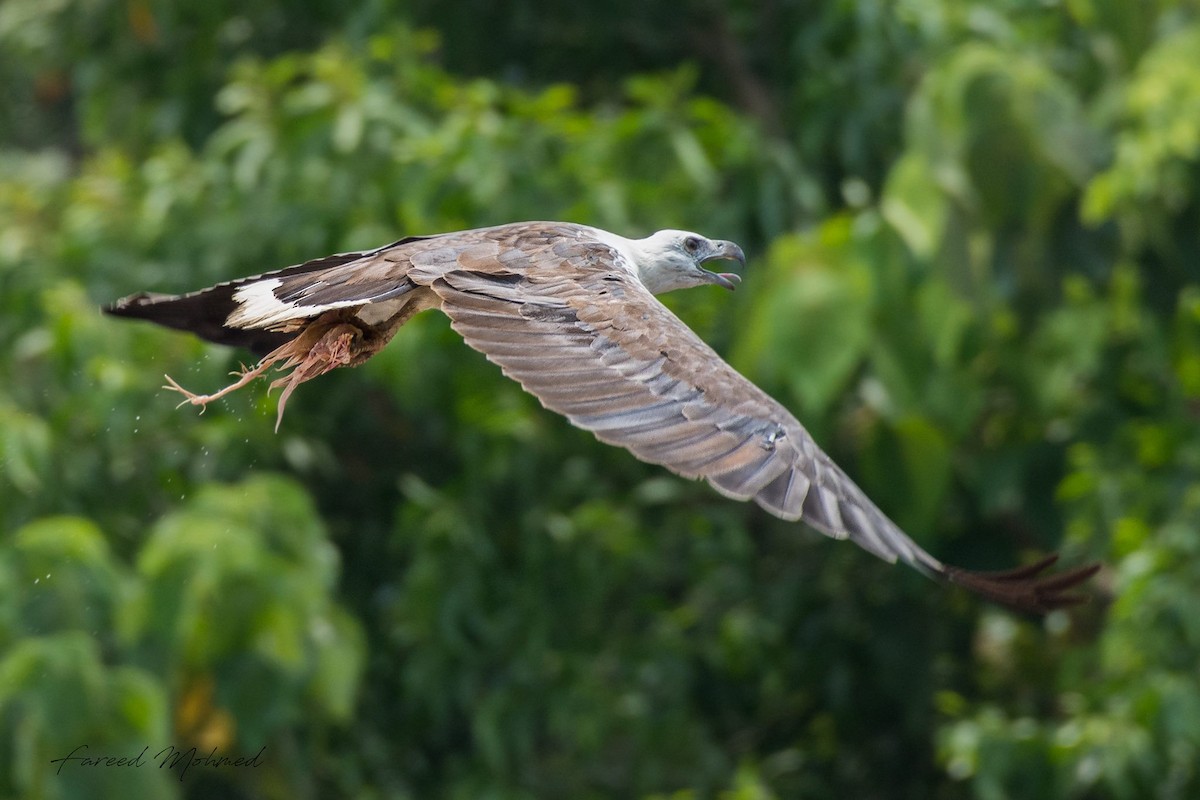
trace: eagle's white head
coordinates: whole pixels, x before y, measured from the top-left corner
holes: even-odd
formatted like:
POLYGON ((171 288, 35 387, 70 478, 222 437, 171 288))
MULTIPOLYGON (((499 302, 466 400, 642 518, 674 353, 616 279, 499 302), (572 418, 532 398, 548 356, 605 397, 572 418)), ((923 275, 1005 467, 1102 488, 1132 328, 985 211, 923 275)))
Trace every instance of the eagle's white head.
POLYGON ((708 261, 724 259, 737 261, 744 266, 745 256, 741 248, 733 242, 709 239, 696 233, 678 230, 662 230, 640 240, 624 240, 623 255, 632 262, 642 283, 654 294, 706 284, 717 284, 733 291, 741 277, 732 273, 716 273, 706 270, 701 265, 708 261))

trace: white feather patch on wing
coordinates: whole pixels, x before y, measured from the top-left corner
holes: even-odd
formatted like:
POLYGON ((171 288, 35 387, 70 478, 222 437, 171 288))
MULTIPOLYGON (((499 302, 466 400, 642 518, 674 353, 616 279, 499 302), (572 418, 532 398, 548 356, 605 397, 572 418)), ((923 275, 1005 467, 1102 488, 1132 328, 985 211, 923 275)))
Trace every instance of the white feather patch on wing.
POLYGON ((329 310, 365 304, 366 300, 355 299, 316 305, 281 302, 273 292, 282 282, 278 277, 254 282, 238 288, 233 294, 233 301, 239 305, 225 320, 226 327, 249 329, 271 329, 293 321, 315 317, 329 310))

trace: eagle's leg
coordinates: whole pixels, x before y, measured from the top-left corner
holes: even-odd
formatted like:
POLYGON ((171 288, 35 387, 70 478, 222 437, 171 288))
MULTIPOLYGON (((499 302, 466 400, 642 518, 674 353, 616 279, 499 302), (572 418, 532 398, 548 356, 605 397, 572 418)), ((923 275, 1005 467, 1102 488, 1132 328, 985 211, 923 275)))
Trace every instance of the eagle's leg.
POLYGON ((301 336, 273 352, 267 359, 287 357, 280 369, 292 368, 290 373, 272 382, 270 388, 284 387, 278 405, 276 432, 279 427, 289 397, 300 384, 336 368, 359 363, 366 358, 361 356, 365 350, 367 358, 379 348, 364 346, 364 330, 354 325, 342 322, 320 330, 315 342, 309 334, 316 326, 311 326, 301 336))
POLYGON ((327 316, 312 321, 294 338, 269 353, 254 366, 234 373, 239 376, 237 381, 214 393, 201 395, 185 389, 169 376, 165 376, 168 383, 164 388, 184 394, 185 400, 180 405, 189 403, 203 408, 210 402, 233 392, 259 377, 271 367, 292 371, 271 383, 271 388, 284 387, 279 403, 276 430, 279 426, 288 398, 298 385, 338 367, 358 364, 367 359, 381 348, 387 339, 372 335, 370 331, 342 319, 335 312, 327 316))
POLYGON ((163 375, 167 383, 162 388, 178 392, 186 398, 179 405, 191 404, 200 406, 202 413, 208 403, 218 399, 242 387, 261 375, 268 368, 272 362, 265 358, 252 368, 245 368, 232 374, 238 375, 240 379, 215 393, 203 395, 197 394, 184 388, 169 375, 163 375))

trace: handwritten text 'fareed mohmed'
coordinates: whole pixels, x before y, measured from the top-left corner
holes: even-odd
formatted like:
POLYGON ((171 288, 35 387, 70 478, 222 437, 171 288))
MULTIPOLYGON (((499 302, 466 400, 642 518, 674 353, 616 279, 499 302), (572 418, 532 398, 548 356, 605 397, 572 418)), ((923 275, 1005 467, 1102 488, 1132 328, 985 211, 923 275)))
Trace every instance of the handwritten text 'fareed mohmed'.
POLYGON ((169 744, 147 759, 149 746, 144 747, 136 756, 93 756, 82 754, 88 750, 88 745, 79 745, 66 756, 51 760, 50 764, 58 764, 57 775, 66 766, 75 762, 75 766, 83 768, 92 767, 139 768, 155 762, 160 769, 178 769, 180 781, 191 767, 261 767, 265 746, 252 757, 231 757, 218 754, 215 746, 208 755, 198 754, 196 747, 181 749, 169 744))

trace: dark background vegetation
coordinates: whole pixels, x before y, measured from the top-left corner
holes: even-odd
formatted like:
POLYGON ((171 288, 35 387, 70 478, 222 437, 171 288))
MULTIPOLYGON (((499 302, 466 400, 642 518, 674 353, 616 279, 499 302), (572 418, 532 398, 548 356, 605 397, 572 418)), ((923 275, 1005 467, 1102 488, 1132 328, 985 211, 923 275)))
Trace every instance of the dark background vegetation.
POLYGON ((1195 3, 1155 0, 532 2, 4 0, 0 17, 0 794, 7 797, 698 798, 1184 798, 1200 796, 1200 32, 1195 3), (158 388, 167 372, 192 389, 217 389, 245 355, 99 315, 98 305, 137 290, 179 291, 412 234, 535 218, 587 221, 631 236, 675 226, 741 242, 752 256, 741 292, 695 289, 668 302, 740 369, 791 408, 887 512, 939 558, 976 568, 1005 568, 1058 548, 1068 563, 1104 560, 1090 606, 1028 621, 635 461, 544 411, 432 315, 416 320, 371 363, 306 384, 275 435, 273 398, 257 385, 198 415, 158 388), (84 743, 92 755, 130 755, 172 744, 242 756, 267 748, 256 769, 55 769, 50 762, 84 743))

